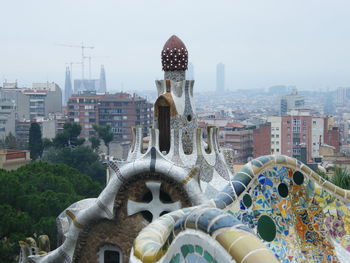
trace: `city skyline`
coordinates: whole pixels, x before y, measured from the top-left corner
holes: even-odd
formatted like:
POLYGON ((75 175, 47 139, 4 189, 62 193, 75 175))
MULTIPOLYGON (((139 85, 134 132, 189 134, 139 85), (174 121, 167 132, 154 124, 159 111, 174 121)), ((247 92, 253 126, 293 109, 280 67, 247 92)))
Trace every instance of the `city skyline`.
MULTIPOLYGON (((159 62, 151 59, 159 54, 163 39, 175 34, 184 39, 191 54, 189 60, 196 66, 196 82, 199 90, 215 90, 215 65, 221 60, 226 66, 226 86, 228 90, 255 88, 266 88, 277 84, 294 85, 301 89, 322 89, 349 86, 350 78, 348 63, 350 55, 347 51, 350 40, 349 35, 350 27, 348 12, 350 5, 349 1, 300 1, 281 2, 276 0, 246 2, 242 1, 223 1, 218 5, 208 1, 201 1, 201 5, 180 1, 169 12, 183 15, 181 20, 167 20, 169 11, 162 1, 157 0, 145 3, 105 1, 101 2, 87 1, 57 1, 48 3, 40 0, 32 3, 20 3, 22 8, 18 8, 19 1, 8 2, 4 4, 3 20, 11 22, 0 30, 3 40, 0 44, 0 54, 2 61, 0 66, 1 82, 5 79, 11 82, 17 79, 20 86, 29 86, 33 82, 55 82, 64 88, 64 75, 66 63, 80 61, 81 49, 64 47, 58 44, 79 45, 83 41, 87 45, 96 47, 92 50, 86 50, 86 56, 97 57, 92 59, 92 78, 98 78, 100 64, 104 64, 108 71, 108 84, 112 91, 125 90, 151 90, 154 86, 154 78, 161 79, 163 73, 159 62), (51 18, 53 13, 63 14, 62 19, 51 18), (82 8, 85 15, 75 19, 82 8), (138 78, 134 78, 134 72, 138 72, 138 78), (99 20, 90 19, 99 15, 99 20), (16 13, 16 19, 11 18, 16 13)), ((81 78, 80 65, 73 65, 72 79, 81 78)), ((86 77, 88 69, 86 60, 86 77)))

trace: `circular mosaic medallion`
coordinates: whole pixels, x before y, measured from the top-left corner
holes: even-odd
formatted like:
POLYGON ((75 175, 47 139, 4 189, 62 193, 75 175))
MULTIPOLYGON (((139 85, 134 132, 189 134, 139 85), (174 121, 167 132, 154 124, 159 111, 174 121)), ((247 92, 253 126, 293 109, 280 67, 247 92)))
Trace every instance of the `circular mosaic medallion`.
POLYGON ((250 195, 249 194, 245 194, 243 197, 242 201, 246 208, 249 208, 252 204, 252 199, 250 195))
POLYGON ((287 197, 289 193, 288 186, 284 183, 280 183, 278 186, 278 192, 281 197, 285 198, 287 197))
POLYGON ((293 176, 293 180, 295 184, 300 185, 302 185, 304 181, 304 176, 301 172, 297 171, 295 172, 294 172, 293 176))
POLYGON ((257 231, 260 237, 264 240, 268 242, 270 242, 274 240, 276 236, 276 226, 272 218, 266 215, 262 215, 259 219, 257 225, 257 231))

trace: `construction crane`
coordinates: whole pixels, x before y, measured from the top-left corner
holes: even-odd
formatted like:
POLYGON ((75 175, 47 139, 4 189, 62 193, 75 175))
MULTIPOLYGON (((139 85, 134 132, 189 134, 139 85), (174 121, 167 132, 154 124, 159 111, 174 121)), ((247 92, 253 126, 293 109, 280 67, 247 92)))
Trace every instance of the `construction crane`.
POLYGON ((91 59, 100 58, 111 58, 108 56, 85 56, 85 58, 89 60, 89 80, 91 80, 91 59))
POLYGON ((84 80, 84 60, 86 57, 84 53, 84 50, 87 49, 92 49, 95 47, 91 46, 85 46, 83 42, 81 42, 81 45, 75 45, 59 44, 56 45, 60 46, 76 48, 81 48, 81 58, 82 74, 82 80, 84 80))

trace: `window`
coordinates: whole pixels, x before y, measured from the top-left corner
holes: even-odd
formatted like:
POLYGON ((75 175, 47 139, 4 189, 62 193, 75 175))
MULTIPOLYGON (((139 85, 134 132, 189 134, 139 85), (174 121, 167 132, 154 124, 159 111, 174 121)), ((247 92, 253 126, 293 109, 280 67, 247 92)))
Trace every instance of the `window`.
POLYGON ((122 255, 121 251, 117 246, 110 244, 106 244, 100 248, 98 253, 99 263, 122 263, 122 255))
POLYGON ((84 109, 85 107, 85 110, 90 109, 94 109, 94 106, 92 105, 85 105, 84 109))
POLYGON ((293 126, 300 126, 300 120, 298 119, 293 119, 293 126))
POLYGON ((305 120, 303 120, 303 126, 306 126, 307 125, 307 121, 305 120))
POLYGON ((293 155, 299 156, 300 154, 300 148, 293 148, 293 155))

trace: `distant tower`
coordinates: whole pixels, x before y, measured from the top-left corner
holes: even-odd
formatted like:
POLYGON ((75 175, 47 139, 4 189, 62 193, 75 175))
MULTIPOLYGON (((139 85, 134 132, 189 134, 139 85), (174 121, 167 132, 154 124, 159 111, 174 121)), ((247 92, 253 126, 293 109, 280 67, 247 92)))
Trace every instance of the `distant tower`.
POLYGON ((72 87, 71 76, 69 67, 66 67, 65 84, 64 101, 64 105, 67 105, 68 100, 71 96, 73 92, 72 87))
POLYGON ((194 80, 194 67, 192 63, 189 63, 188 66, 187 74, 185 75, 187 75, 187 79, 190 80, 194 80))
POLYGON ((280 101, 280 115, 282 116, 287 115, 287 114, 290 110, 299 109, 303 109, 305 106, 305 100, 303 95, 301 94, 299 94, 295 86, 292 90, 291 94, 283 96, 282 97, 280 101))
POLYGON ((216 90, 217 92, 221 92, 225 91, 225 65, 223 63, 219 63, 218 65, 217 63, 216 74, 216 90))
POLYGON ((105 93, 107 92, 106 83, 105 70, 103 65, 101 65, 100 78, 99 82, 99 86, 98 93, 105 93))
POLYGON ((324 96, 324 115, 326 116, 330 116, 334 115, 335 111, 334 102, 333 93, 329 91, 327 91, 324 96))

